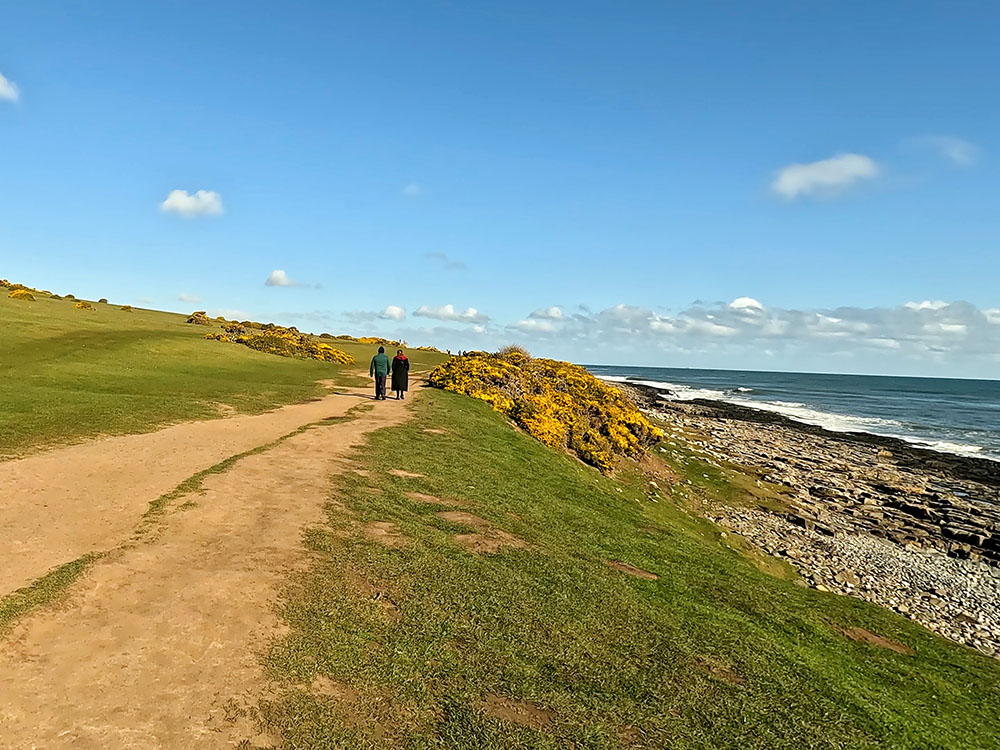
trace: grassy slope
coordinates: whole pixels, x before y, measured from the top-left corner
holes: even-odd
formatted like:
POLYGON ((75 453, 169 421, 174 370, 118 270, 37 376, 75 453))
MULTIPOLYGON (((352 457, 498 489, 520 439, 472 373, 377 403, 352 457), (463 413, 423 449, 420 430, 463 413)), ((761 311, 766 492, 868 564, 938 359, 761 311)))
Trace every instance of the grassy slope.
MULTIPOLYGON (((713 527, 684 513, 666 497, 651 503, 638 475, 610 480, 514 431, 481 402, 434 391, 417 404, 417 418, 409 424, 376 433, 362 450, 359 464, 372 474, 341 476, 328 514, 332 529, 310 531, 306 541, 317 557, 313 567, 290 586, 282 609, 292 631, 266 658, 273 675, 293 685, 308 685, 320 674, 336 681, 335 699, 292 688, 284 699, 263 705, 260 720, 283 733, 288 748, 381 747, 530 748, 980 748, 1000 746, 1000 664, 943 640, 891 613, 857 600, 816 592, 761 572, 760 567, 728 547, 713 527), (434 516, 441 508, 406 499, 408 489, 462 501, 467 509, 529 542, 532 548, 477 558, 452 540, 463 528, 434 516), (556 713, 550 724, 536 730, 489 718, 477 706, 490 693, 531 701, 556 713), (405 548, 388 548, 356 534, 359 521, 396 521, 412 542, 405 548), (847 639, 837 628, 857 625, 916 649, 911 657, 847 639), (656 582, 628 576, 605 567, 607 559, 624 561, 661 575, 656 582), (385 473, 394 467, 427 475, 405 480, 385 473), (386 617, 387 601, 396 604, 401 618, 386 617), (447 430, 442 436, 423 431, 429 427, 447 430)), ((702 491, 732 493, 711 473, 702 491)))
MULTIPOLYGON (((170 422, 219 416, 218 404, 227 404, 239 412, 252 413, 319 395, 323 389, 315 381, 331 377, 347 383, 349 367, 263 354, 238 346, 203 340, 207 327, 184 324, 185 316, 145 310, 122 312, 117 305, 94 304, 94 311, 75 309, 72 300, 53 300, 38 294, 36 303, 17 301, 0 294, 0 427, 0 459, 25 452, 30 449, 96 435, 145 431, 170 422)), ((355 356, 363 368, 374 347, 331 342, 355 356)), ((424 364, 440 356, 419 353, 415 364, 424 364)))

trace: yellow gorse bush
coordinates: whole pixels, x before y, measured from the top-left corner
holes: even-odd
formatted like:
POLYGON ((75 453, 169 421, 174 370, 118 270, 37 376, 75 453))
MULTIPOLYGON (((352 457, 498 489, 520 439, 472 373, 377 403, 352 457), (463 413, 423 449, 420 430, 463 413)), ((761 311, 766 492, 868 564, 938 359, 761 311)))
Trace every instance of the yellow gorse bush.
POLYGON ((30 301, 35 301, 34 295, 28 290, 24 288, 16 288, 9 292, 8 297, 9 298, 17 300, 30 301))
POLYGON ((566 447, 573 451, 584 461, 605 473, 612 472, 617 456, 637 456, 662 435, 621 391, 599 380, 583 368, 566 362, 532 358, 522 350, 514 349, 495 354, 472 352, 450 359, 435 369, 430 377, 430 385, 485 401, 497 411, 507 416, 544 444, 557 448, 566 447))
POLYGON ((225 326, 224 332, 209 332, 204 338, 244 345, 257 351, 289 357, 301 357, 342 364, 352 364, 356 361, 352 356, 325 343, 317 341, 299 332, 295 329, 266 324, 258 328, 250 328, 240 323, 230 323, 225 326))
POLYGON ((90 302, 82 300, 75 302, 74 307, 78 309, 93 310, 93 307, 90 302))

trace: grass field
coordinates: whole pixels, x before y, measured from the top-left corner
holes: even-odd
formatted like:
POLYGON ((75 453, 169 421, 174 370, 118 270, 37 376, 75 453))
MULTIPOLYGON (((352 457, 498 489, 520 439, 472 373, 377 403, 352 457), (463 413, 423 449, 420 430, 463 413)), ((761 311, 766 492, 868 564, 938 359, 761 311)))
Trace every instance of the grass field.
MULTIPOLYGON (((258 719, 282 733, 288 748, 440 747, 459 748, 969 748, 1000 747, 1000 664, 942 639, 881 608, 854 599, 816 592, 762 571, 760 564, 728 547, 715 527, 684 512, 665 495, 654 503, 638 473, 611 480, 513 430, 484 404, 447 393, 431 392, 419 403, 412 423, 375 434, 357 464, 370 475, 350 474, 338 481, 329 511, 330 529, 310 531, 307 541, 318 561, 289 587, 283 610, 292 632, 267 655, 271 674, 292 686, 285 698, 263 705, 258 719), (478 522, 447 520, 437 514, 450 508, 470 513, 527 544, 488 555, 474 555, 458 544, 455 535, 474 532, 478 522), (357 533, 360 524, 394 522, 407 543, 389 547, 357 533), (842 630, 859 627, 914 650, 910 655, 847 638, 842 630), (607 561, 623 562, 660 576, 653 581, 610 568, 607 561), (407 498, 412 490, 442 499, 446 507, 407 498), (393 468, 426 475, 405 479, 388 473, 393 468)), ((690 491, 732 493, 712 474, 690 491)))
MULTIPOLYGON (((77 310, 72 300, 54 300, 38 294, 35 302, 12 300, 0 293, 0 423, 0 459, 39 447, 69 442, 94 435, 139 432, 179 420, 213 418, 224 412, 253 413, 320 395, 324 390, 316 381, 331 378, 343 383, 360 382, 349 373, 366 367, 375 347, 347 342, 334 343, 357 359, 358 366, 344 366, 259 353, 246 347, 204 340, 205 331, 218 329, 185 324, 186 316, 146 310, 122 311, 119 305, 93 303, 94 310, 77 310)), ((415 351, 410 353, 416 368, 441 361, 442 355, 415 351)))
MULTIPOLYGON (((357 469, 333 478, 327 525, 306 532, 312 565, 289 581, 280 606, 289 633, 261 656, 269 673, 284 689, 249 712, 289 748, 842 748, 952 748, 978 750, 1000 746, 1000 663, 943 640, 897 615, 864 602, 803 588, 785 564, 759 554, 683 508, 699 495, 719 502, 781 505, 781 489, 762 486, 735 468, 704 464, 684 436, 667 439, 648 461, 680 479, 652 488, 636 464, 608 478, 516 430, 481 401, 424 389, 408 424, 375 432, 357 454, 357 469), (861 628, 906 653, 848 638, 850 628, 861 628), (482 551, 498 540, 507 544, 491 554, 482 551)), ((375 347, 339 342, 360 364, 348 367, 279 357, 204 339, 205 328, 184 323, 184 316, 95 304, 95 311, 76 310, 71 301, 19 302, 0 297, 0 459, 94 435, 143 431, 174 421, 220 416, 220 405, 248 413, 317 396, 319 379, 356 380, 375 347)), ((0 631, 32 608, 56 603, 91 560, 81 557, 0 602, 0 631)), ((412 351, 416 374, 442 359, 442 355, 412 351)), ((233 466, 236 456, 192 477, 181 489, 233 466)))

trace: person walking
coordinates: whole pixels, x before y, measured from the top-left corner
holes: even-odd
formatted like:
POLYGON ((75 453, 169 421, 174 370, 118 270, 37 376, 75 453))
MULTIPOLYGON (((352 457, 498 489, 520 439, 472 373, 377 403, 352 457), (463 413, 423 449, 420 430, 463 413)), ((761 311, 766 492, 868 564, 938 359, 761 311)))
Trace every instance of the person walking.
POLYGON ((375 400, 386 400, 386 381, 390 366, 390 362, 385 353, 384 347, 380 346, 376 355, 372 358, 370 366, 370 377, 374 377, 375 383, 375 400))
POLYGON ((402 349, 398 349, 396 355, 392 361, 391 370, 391 388, 395 392, 397 401, 406 397, 404 395, 408 388, 408 383, 409 361, 402 349))

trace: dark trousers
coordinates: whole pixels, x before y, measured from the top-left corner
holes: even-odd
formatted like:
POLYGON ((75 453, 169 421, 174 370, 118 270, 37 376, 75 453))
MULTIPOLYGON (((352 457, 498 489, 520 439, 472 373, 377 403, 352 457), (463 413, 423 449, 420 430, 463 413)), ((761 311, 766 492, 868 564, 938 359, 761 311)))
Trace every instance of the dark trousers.
POLYGON ((386 395, 386 385, 387 375, 375 375, 375 392, 376 398, 380 398, 384 399, 386 395))

